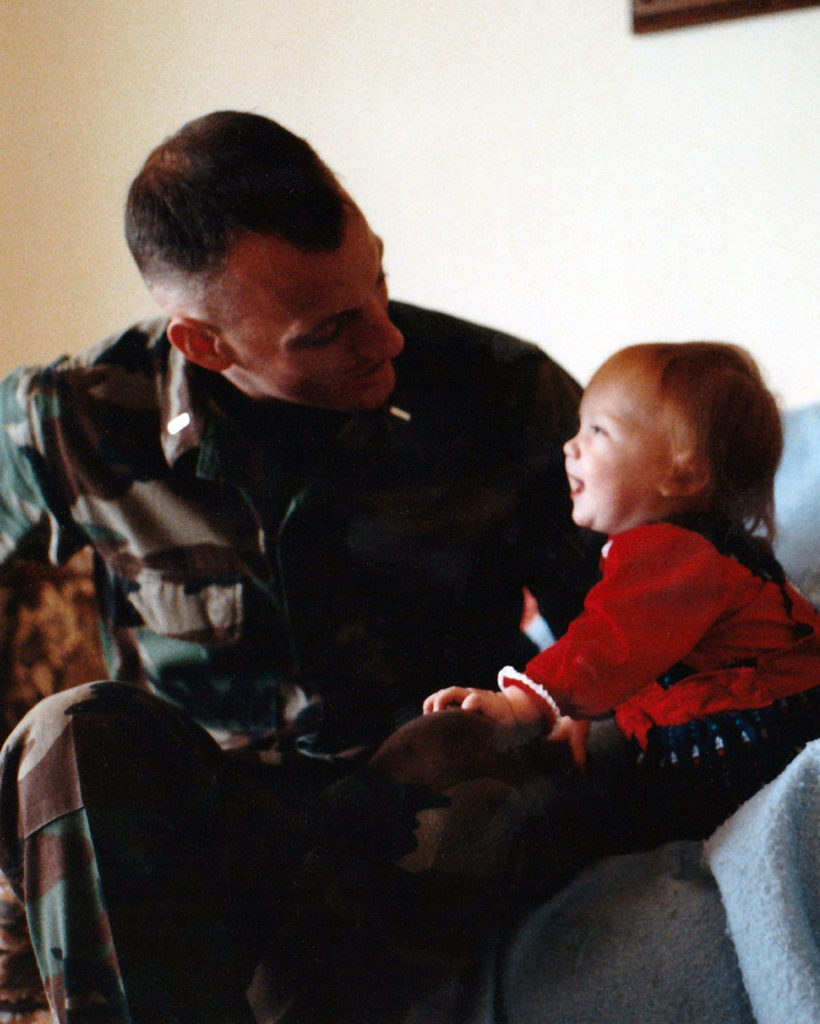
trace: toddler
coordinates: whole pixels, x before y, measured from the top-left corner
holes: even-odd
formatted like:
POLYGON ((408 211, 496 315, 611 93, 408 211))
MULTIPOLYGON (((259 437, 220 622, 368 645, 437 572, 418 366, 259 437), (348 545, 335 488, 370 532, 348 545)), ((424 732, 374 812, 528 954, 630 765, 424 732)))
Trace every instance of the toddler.
POLYGON ((582 397, 579 432, 564 446, 574 522, 608 536, 602 552, 602 576, 564 636, 528 663, 524 672, 502 669, 498 692, 454 685, 432 694, 424 703, 425 714, 457 707, 504 725, 542 729, 585 749, 590 719, 607 723, 604 741, 593 728, 589 757, 595 760, 594 783, 585 790, 611 824, 619 820, 623 848, 679 837, 702 838, 782 768, 820 729, 820 616, 787 581, 771 550, 774 531, 773 484, 783 444, 778 407, 748 352, 729 344, 693 342, 634 345, 615 354, 598 370, 582 397))

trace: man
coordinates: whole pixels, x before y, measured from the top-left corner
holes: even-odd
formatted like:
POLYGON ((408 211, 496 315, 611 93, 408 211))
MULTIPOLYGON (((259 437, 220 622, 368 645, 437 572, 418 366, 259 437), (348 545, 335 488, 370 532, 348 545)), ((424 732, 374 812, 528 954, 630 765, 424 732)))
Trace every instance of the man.
MULTIPOLYGON (((347 831, 366 791, 372 827, 389 831, 391 792, 368 778, 346 820, 339 796, 340 769, 418 714, 422 698, 444 680, 486 684, 529 644, 519 630, 525 585, 557 633, 575 613, 595 573, 595 549, 571 525, 560 444, 572 431, 579 391, 573 380, 534 346, 448 317, 388 301, 381 244, 354 203, 306 143, 264 117, 227 111, 194 120, 152 152, 130 190, 126 216, 127 243, 165 319, 140 325, 82 355, 12 374, 2 385, 3 444, 0 549, 60 561, 87 544, 94 549, 105 649, 113 682, 44 701, 18 729, 4 751, 2 864, 9 879, 26 894, 29 922, 51 1003, 61 1020, 105 1004, 111 1020, 249 1020, 239 989, 227 983, 232 956, 273 931, 305 851, 334 833, 361 854, 347 831)), ((385 852, 398 856, 407 843, 401 821, 385 852)))

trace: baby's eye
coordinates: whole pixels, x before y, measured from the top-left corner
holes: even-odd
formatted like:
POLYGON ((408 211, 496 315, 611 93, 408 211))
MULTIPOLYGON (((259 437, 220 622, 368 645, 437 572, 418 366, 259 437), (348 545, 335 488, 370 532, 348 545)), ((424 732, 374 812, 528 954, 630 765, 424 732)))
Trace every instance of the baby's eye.
POLYGON ((606 431, 605 428, 597 424, 591 424, 589 429, 592 434, 601 435, 605 435, 606 431))

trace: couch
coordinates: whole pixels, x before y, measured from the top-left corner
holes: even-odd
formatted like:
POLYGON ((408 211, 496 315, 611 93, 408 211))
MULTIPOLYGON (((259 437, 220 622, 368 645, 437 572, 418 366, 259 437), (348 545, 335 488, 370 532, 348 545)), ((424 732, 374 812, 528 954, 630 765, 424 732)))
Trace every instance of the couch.
MULTIPOLYGON (((586 870, 562 892, 518 922, 513 932, 504 936, 481 977, 470 979, 469 1009, 465 1009, 463 979, 452 979, 449 990, 429 989, 412 1010, 413 1024, 454 1024, 461 1012, 474 1024, 513 1020, 518 1024, 596 1024, 653 1021, 680 1024, 702 1019, 733 1024, 809 1024, 820 1019, 820 914, 815 911, 820 878, 820 745, 817 741, 765 790, 737 812, 707 844, 675 843, 646 854, 610 858, 586 870)), ((0 728, 4 737, 30 706, 51 692, 106 675, 96 622, 96 603, 87 553, 58 569, 17 561, 0 572, 0 728)), ((785 454, 777 478, 778 554, 793 581, 820 608, 820 403, 787 413, 785 454)), ((46 1024, 50 1019, 19 906, 0 878, 0 1024, 46 1024)))

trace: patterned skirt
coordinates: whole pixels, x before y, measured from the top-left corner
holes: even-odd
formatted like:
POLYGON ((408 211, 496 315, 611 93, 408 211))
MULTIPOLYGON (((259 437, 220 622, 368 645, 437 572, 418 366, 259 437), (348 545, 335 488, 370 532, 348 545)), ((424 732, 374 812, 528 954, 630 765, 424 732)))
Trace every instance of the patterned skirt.
POLYGON ((637 766, 643 771, 670 784, 679 783, 693 792, 707 786, 720 801, 731 807, 738 806, 775 777, 811 740, 820 738, 820 685, 801 693, 778 700, 764 707, 727 712, 692 720, 682 725, 656 727, 650 730, 645 751, 634 743, 637 766))

